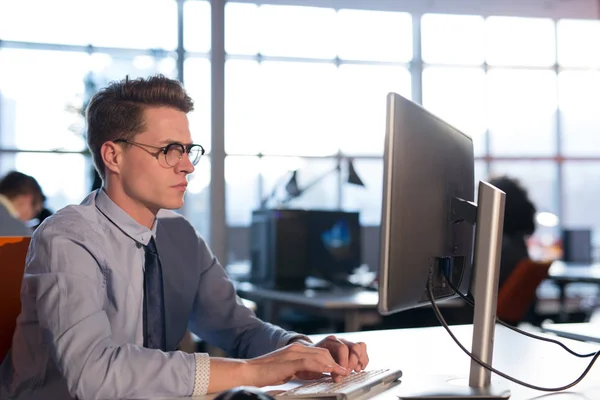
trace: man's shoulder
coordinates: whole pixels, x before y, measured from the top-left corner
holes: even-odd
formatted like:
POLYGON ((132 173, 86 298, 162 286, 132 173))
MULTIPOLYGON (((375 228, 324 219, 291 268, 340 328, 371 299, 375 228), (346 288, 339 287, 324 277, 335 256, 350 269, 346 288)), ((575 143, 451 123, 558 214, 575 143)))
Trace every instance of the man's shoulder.
POLYGON ((70 205, 63 208, 44 220, 42 226, 63 228, 71 226, 76 226, 80 228, 82 224, 85 225, 92 225, 97 219, 97 212, 94 208, 87 205, 70 205))
POLYGON ((196 247, 199 243, 201 248, 206 248, 207 246, 206 242, 186 217, 174 211, 168 210, 161 210, 157 215, 157 233, 158 237, 168 236, 170 241, 179 245, 186 246, 192 246, 196 247))
POLYGON ((70 205, 63 208, 44 220, 42 224, 34 231, 34 236, 40 238, 49 238, 55 236, 71 237, 75 239, 78 238, 88 237, 99 229, 98 213, 96 207, 91 204, 82 203, 78 205, 70 205))
POLYGON ((186 234, 192 234, 196 235, 196 232, 194 228, 187 218, 181 214, 171 210, 167 210, 161 209, 157 215, 158 227, 169 231, 170 232, 182 232, 186 234))

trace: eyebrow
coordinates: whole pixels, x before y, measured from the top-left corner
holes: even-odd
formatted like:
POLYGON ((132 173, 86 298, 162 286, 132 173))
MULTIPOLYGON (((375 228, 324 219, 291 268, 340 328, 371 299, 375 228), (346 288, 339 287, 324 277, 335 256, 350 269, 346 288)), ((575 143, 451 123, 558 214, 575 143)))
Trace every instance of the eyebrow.
POLYGON ((179 143, 185 145, 183 146, 194 144, 192 143, 184 143, 180 141, 172 139, 166 139, 159 142, 160 144, 167 145, 173 143, 179 143))

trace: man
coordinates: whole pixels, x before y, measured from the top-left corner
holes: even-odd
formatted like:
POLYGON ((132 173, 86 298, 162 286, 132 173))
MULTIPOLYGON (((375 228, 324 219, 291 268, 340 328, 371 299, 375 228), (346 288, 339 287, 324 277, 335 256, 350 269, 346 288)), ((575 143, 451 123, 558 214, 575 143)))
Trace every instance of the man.
POLYGON ((32 236, 32 230, 25 224, 41 212, 45 197, 39 184, 33 177, 16 171, 12 171, 5 175, 0 181, 0 236, 32 236))
POLYGON ((331 372, 337 380, 350 372, 364 369, 368 362, 365 345, 345 341, 332 336, 313 346, 305 337, 261 321, 238 301, 233 285, 205 243, 183 217, 171 211, 183 205, 187 179, 204 150, 192 141, 186 114, 193 109, 193 103, 179 83, 161 76, 146 79, 127 80, 111 84, 94 96, 87 109, 88 144, 98 171, 103 179, 103 188, 90 194, 81 205, 66 207, 46 220, 34 233, 22 288, 22 311, 18 319, 12 347, 0 370, 0 398, 23 399, 86 399, 175 397, 217 392, 241 385, 262 386, 282 383, 294 377, 312 378, 331 372), (237 358, 226 359, 173 351, 189 325, 192 331, 237 358))

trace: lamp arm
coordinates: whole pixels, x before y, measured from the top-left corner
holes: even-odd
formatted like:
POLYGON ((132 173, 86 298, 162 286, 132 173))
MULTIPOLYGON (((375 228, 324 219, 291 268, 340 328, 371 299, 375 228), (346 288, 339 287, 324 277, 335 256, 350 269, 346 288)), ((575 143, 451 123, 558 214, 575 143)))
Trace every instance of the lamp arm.
MULTIPOLYGON (((339 165, 337 166, 331 170, 321 175, 310 182, 303 188, 300 191, 301 195, 302 194, 308 190, 315 186, 331 174, 340 170, 341 168, 339 165)), ((294 199, 294 197, 288 195, 284 201, 282 202, 285 204, 294 199)))
POLYGON ((289 174, 283 174, 277 181, 273 187, 271 193, 267 196, 263 197, 260 204, 260 209, 264 209, 269 201, 274 198, 276 194, 278 189, 281 185, 284 180, 289 174))

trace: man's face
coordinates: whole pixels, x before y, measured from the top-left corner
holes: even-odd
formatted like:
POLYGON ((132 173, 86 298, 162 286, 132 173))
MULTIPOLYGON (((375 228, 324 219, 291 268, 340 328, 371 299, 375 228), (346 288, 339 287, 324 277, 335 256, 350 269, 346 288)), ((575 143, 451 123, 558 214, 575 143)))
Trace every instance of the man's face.
POLYGON ((19 215, 19 219, 24 222, 28 222, 37 216, 41 212, 43 205, 39 198, 38 198, 32 194, 25 194, 17 196, 13 199, 13 204, 19 215))
MULTIPOLYGON (((165 160, 165 156, 161 150, 148 147, 141 148, 130 144, 124 154, 121 171, 123 188, 126 194, 135 201, 156 212, 161 208, 170 209, 177 209, 183 206, 185 193, 187 185, 187 175, 194 171, 194 167, 186 154, 173 166, 168 165, 165 160), (158 154, 157 158, 152 154, 158 154)), ((155 107, 144 110, 144 117, 146 130, 134 137, 132 141, 137 143, 159 147, 167 146, 171 143, 191 144, 192 140, 187 116, 184 112, 168 107, 155 107)))

